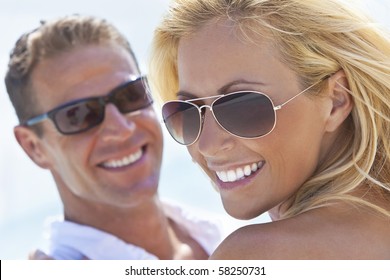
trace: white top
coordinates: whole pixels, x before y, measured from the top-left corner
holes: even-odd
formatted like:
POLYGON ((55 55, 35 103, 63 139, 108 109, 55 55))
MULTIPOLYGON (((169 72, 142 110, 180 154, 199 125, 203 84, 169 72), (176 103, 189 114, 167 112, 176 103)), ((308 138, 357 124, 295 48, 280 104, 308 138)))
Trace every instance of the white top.
MULTIPOLYGON (((55 259, 70 259, 74 260, 78 259, 107 260, 154 260, 158 259, 156 256, 137 246, 127 243, 113 235, 95 228, 88 226, 66 221, 63 218, 57 219, 51 222, 48 229, 49 245, 49 250, 48 254, 55 259)), ((223 236, 221 224, 217 220, 213 221, 209 219, 201 218, 196 216, 177 205, 164 203, 164 211, 167 217, 170 218, 185 228, 193 239, 197 241, 209 255, 212 253, 221 241, 223 236)))

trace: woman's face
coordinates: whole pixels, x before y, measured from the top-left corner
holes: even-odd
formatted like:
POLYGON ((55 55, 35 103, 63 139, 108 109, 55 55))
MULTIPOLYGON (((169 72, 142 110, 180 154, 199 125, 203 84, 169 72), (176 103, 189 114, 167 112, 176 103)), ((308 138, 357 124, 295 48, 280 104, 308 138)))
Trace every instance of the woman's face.
MULTIPOLYGON (((198 140, 187 148, 193 158, 209 176, 218 188, 226 211, 235 218, 250 219, 270 210, 271 216, 276 217, 288 200, 313 173, 326 150, 324 140, 326 117, 330 110, 324 98, 310 98, 305 95, 300 95, 276 112, 277 119, 275 128, 268 136, 255 139, 242 139, 228 133, 216 122, 208 107, 206 110, 203 128, 198 140)), ((279 60, 278 52, 265 39, 257 41, 256 45, 243 40, 227 22, 220 22, 206 26, 191 36, 181 39, 178 51, 178 64, 179 86, 178 99, 200 98, 244 90, 263 92, 269 96, 275 105, 279 105, 303 90, 299 85, 297 75, 279 60)), ((200 102, 209 106, 214 99, 206 99, 200 102)), ((240 111, 234 113, 234 118, 240 118, 240 111)))

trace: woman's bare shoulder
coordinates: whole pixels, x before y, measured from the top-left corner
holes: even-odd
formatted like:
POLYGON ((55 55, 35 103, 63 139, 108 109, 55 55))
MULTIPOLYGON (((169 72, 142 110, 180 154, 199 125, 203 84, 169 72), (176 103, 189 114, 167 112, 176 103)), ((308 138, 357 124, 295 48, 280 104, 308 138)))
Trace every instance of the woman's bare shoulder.
POLYGON ((212 255, 210 259, 291 259, 296 258, 294 252, 294 247, 298 247, 299 240, 296 239, 297 234, 289 231, 288 227, 284 227, 283 222, 270 222, 270 223, 250 225, 240 228, 235 231, 226 238, 215 251, 212 255))
POLYGON ((374 215, 364 214, 358 211, 354 213, 344 212, 340 213, 324 210, 305 213, 292 218, 269 223, 249 225, 236 230, 224 240, 212 255, 211 259, 327 259, 390 259, 390 221, 374 215), (369 236, 376 236, 375 240, 369 236))

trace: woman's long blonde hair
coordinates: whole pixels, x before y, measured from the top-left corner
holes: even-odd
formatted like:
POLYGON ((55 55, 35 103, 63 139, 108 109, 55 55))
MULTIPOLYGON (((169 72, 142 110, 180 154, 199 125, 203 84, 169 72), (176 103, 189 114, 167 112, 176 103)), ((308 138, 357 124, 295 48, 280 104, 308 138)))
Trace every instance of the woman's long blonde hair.
MULTIPOLYGON (((334 147, 333 151, 295 195, 290 208, 284 213, 284 217, 290 217, 311 209, 323 206, 338 200, 347 201, 364 206, 390 217, 390 207, 376 204, 375 197, 379 196, 390 204, 390 38, 388 33, 355 9, 353 5, 341 0, 174 0, 166 16, 155 32, 150 60, 149 79, 153 92, 160 101, 173 100, 178 89, 177 54, 179 39, 189 36, 211 21, 229 19, 247 40, 256 41, 256 36, 268 36, 278 50, 282 61, 300 77, 302 87, 306 87, 325 77, 342 69, 346 74, 349 85, 348 89, 353 99, 354 107, 348 119, 340 147, 334 147), (363 185, 367 191, 361 196, 351 195, 363 185)), ((318 85, 324 87, 326 82, 318 85)))

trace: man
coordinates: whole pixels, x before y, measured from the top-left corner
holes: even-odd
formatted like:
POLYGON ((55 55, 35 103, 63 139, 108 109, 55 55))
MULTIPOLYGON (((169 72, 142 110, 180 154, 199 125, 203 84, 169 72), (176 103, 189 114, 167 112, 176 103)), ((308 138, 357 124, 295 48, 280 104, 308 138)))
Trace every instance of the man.
POLYGON ((115 27, 101 19, 83 16, 68 16, 50 22, 46 22, 36 29, 22 36, 17 42, 11 54, 8 70, 5 79, 7 90, 20 122, 14 129, 15 137, 28 156, 40 167, 50 170, 55 181, 64 206, 64 219, 52 223, 49 255, 57 259, 206 259, 220 240, 218 228, 207 220, 192 219, 179 207, 161 202, 157 195, 163 144, 161 129, 152 106, 152 99, 147 91, 146 80, 141 76, 136 60, 128 42, 115 27))

